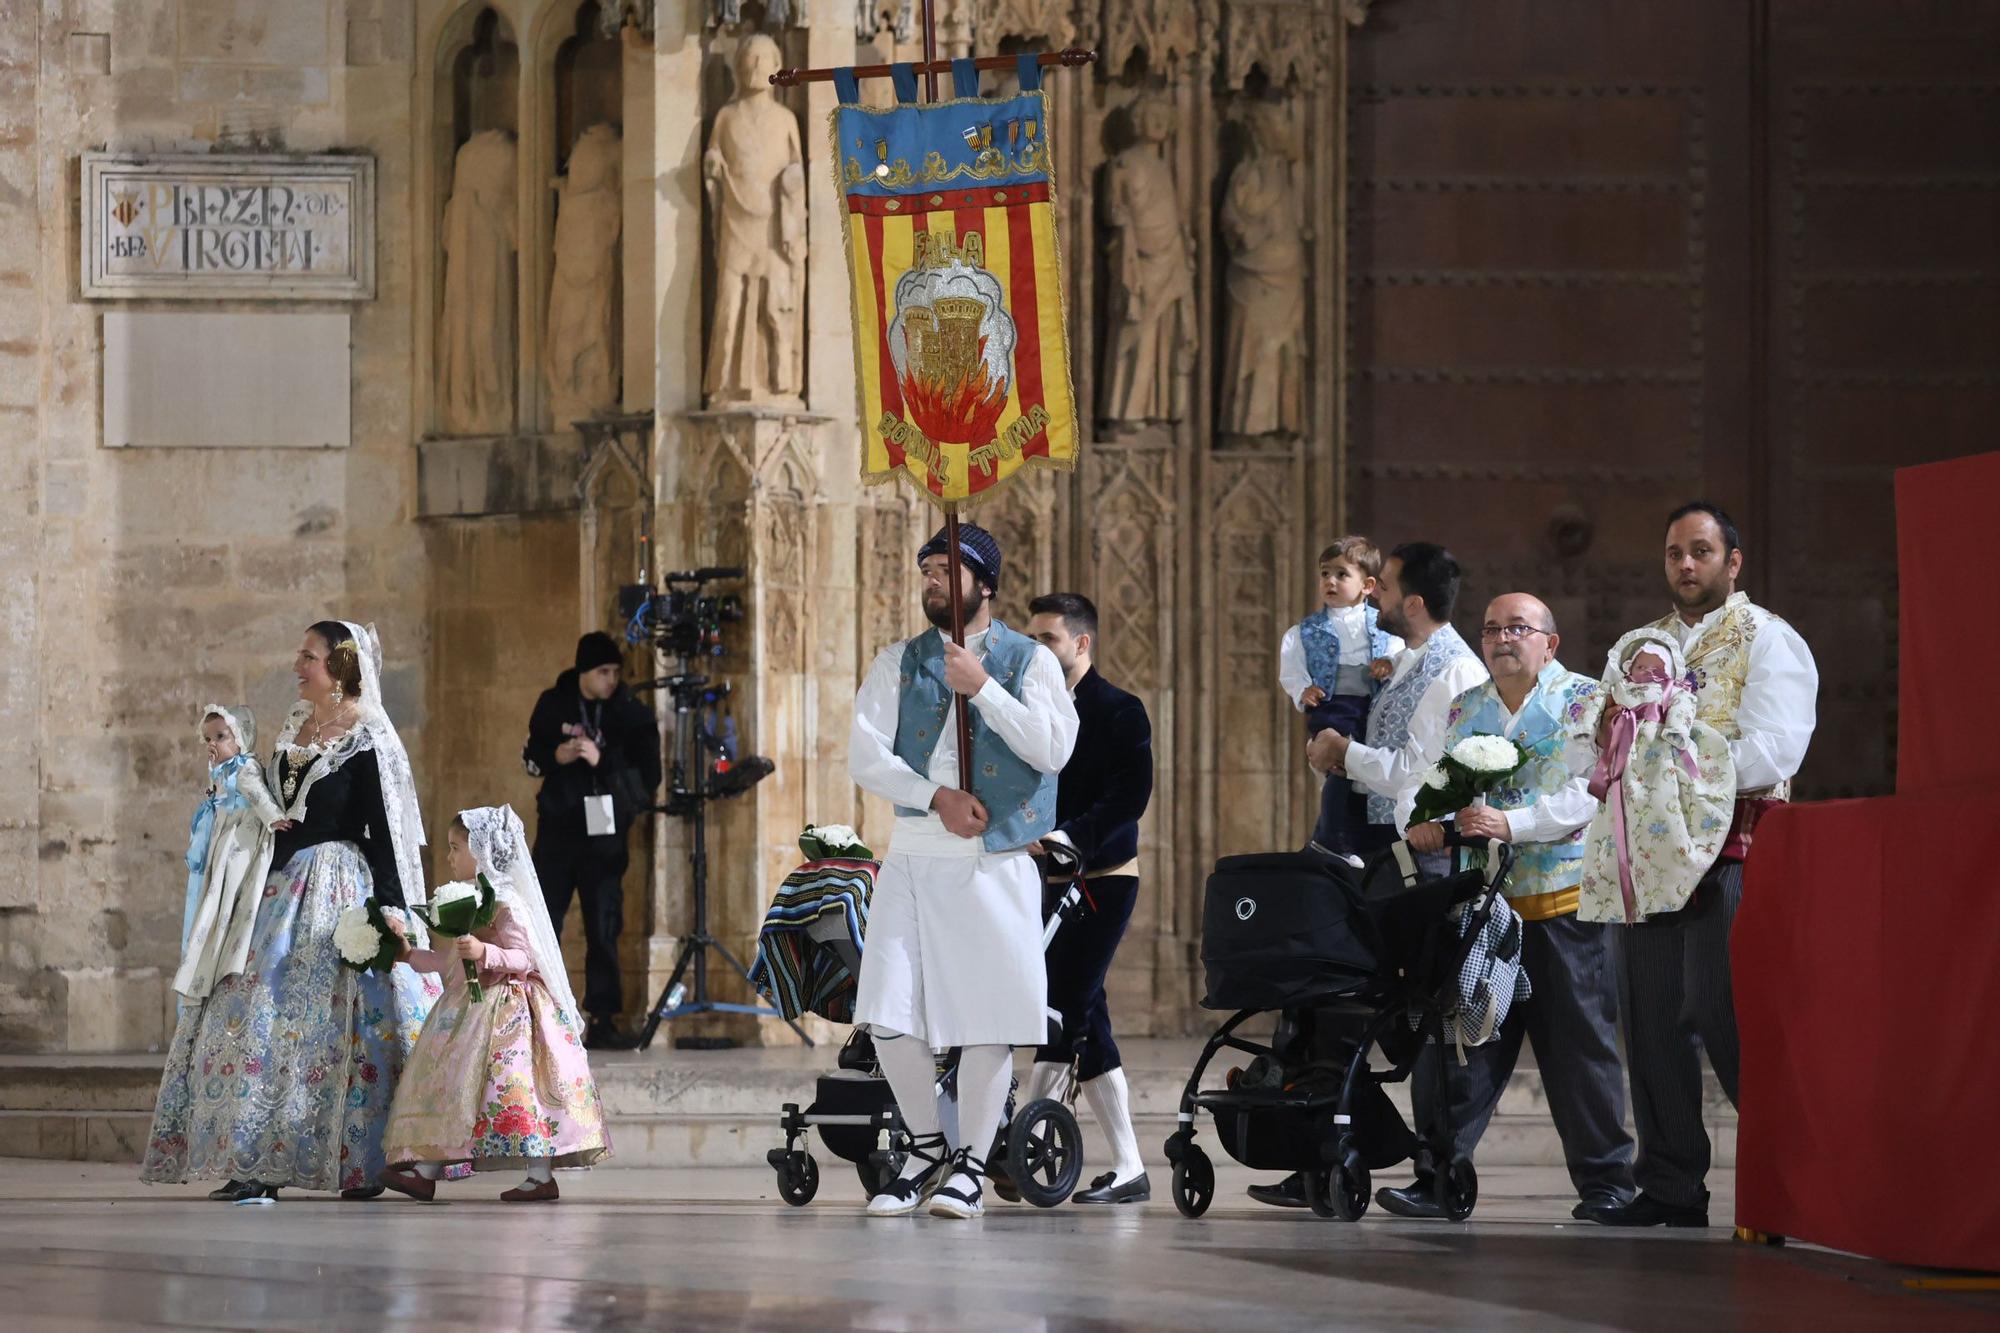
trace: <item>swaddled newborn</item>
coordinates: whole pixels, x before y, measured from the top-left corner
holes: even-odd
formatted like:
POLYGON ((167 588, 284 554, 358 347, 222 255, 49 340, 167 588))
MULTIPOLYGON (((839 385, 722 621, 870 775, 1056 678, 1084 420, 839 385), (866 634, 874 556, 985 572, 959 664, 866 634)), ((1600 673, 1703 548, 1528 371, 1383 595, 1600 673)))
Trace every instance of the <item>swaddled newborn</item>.
POLYGON ((1685 686, 1686 664, 1678 644, 1666 633, 1649 627, 1625 635, 1610 653, 1601 689, 1572 725, 1572 735, 1601 747, 1588 787, 1603 804, 1587 832, 1578 920, 1635 924, 1650 915, 1682 909, 1725 843, 1733 811, 1736 778, 1726 738, 1696 717, 1695 694, 1685 686), (1606 706, 1617 706, 1608 728, 1599 728, 1606 706))

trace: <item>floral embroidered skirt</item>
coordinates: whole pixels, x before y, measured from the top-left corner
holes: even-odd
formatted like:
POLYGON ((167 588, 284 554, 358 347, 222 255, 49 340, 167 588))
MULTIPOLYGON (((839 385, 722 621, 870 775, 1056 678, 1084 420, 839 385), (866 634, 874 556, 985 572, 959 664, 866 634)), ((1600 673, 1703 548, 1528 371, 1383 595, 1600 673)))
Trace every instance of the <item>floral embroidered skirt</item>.
POLYGON ((600 1099, 586 1059, 575 1015, 564 1012, 537 978, 486 984, 483 1001, 473 1002, 464 986, 454 981, 427 1022, 405 1068, 384 1142, 388 1162, 472 1162, 481 1170, 519 1169, 538 1159, 556 1167, 587 1167, 610 1150, 600 1099))
POLYGON ((370 1187, 385 1164, 382 1143, 397 1082, 440 987, 436 979, 398 964, 388 976, 358 973, 342 965, 332 935, 341 913, 372 894, 370 871, 354 843, 330 842, 301 850, 265 881, 245 970, 219 981, 209 996, 181 1013, 163 1074, 140 1178, 153 1183, 225 1178, 320 1190, 370 1187))

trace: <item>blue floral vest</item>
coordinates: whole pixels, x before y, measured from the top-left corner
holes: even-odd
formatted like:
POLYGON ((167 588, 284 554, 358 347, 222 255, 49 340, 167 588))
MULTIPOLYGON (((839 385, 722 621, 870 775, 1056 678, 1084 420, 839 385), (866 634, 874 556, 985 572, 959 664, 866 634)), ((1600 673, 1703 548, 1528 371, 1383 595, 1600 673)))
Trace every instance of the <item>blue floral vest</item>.
MULTIPOLYGON (((1559 789, 1572 778, 1563 756, 1567 729, 1579 717, 1599 687, 1597 682, 1572 672, 1553 660, 1543 668, 1512 738, 1529 756, 1526 765, 1504 786, 1488 795, 1487 805, 1503 811, 1524 808, 1559 789)), ((1512 869, 1505 887, 1509 899, 1529 899, 1569 891, 1567 901, 1551 901, 1531 919, 1571 913, 1576 909, 1575 893, 1582 874, 1586 826, 1556 842, 1514 843, 1512 869)), ((1458 697, 1451 707, 1445 747, 1475 735, 1503 735, 1507 710, 1490 680, 1458 697)))
MULTIPOLYGON (((1330 616, 1323 609, 1304 618, 1297 627, 1311 681, 1329 696, 1337 694, 1341 670, 1339 637, 1330 616)), ((1390 636, 1378 627, 1378 610, 1373 604, 1363 604, 1370 662, 1389 656, 1390 636)), ((1368 692, 1372 695, 1379 692, 1380 683, 1370 680, 1368 692)))
MULTIPOLYGON (((1475 656, 1462 638, 1449 624, 1439 626, 1420 650, 1421 659, 1400 678, 1388 683, 1376 694, 1369 713, 1366 740, 1369 747, 1398 751, 1407 743, 1412 720, 1426 690, 1453 660, 1475 656)), ((1396 798, 1371 792, 1367 799, 1367 822, 1394 825, 1396 798)))
MULTIPOLYGON (((988 852, 1006 851, 1027 845, 1054 829, 1058 776, 1040 773, 1019 757, 987 727, 977 707, 969 707, 972 739, 973 792, 988 810, 989 823, 981 843, 988 852)), ((919 774, 927 773, 933 752, 949 721, 953 693, 944 681, 944 637, 935 628, 907 642, 902 659, 898 724, 893 752, 919 774)), ((982 661, 995 682, 1018 700, 1029 664, 1040 645, 995 620, 986 635, 982 661)), ((897 807, 898 815, 922 817, 927 811, 897 807)))

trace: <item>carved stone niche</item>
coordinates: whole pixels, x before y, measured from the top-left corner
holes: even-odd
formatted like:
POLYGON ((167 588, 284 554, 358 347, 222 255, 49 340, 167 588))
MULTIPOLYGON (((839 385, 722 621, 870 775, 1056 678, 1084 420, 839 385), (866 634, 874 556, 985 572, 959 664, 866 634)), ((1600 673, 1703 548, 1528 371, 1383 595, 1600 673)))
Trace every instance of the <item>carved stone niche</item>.
POLYGON ((1177 81, 1192 75, 1197 69, 1201 44, 1199 8, 1187 0, 1112 0, 1104 6, 1103 67, 1109 74, 1131 76, 1143 71, 1157 72, 1177 81))

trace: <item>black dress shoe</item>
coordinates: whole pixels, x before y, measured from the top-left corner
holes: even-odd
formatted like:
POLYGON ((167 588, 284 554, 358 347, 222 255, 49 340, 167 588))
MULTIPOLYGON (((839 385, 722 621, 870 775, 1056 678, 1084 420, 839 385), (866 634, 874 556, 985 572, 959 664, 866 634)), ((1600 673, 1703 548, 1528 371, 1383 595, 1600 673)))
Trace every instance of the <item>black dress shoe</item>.
POLYGON ((1151 1197, 1150 1178, 1144 1173, 1123 1184, 1117 1184, 1115 1172, 1106 1172, 1093 1179, 1089 1188, 1079 1191, 1071 1196, 1071 1203, 1098 1204, 1138 1203, 1149 1201, 1151 1197))
POLYGON ((1572 1217, 1578 1220, 1589 1221, 1607 1225, 1612 1224, 1609 1219, 1623 1209, 1631 1201, 1610 1195, 1594 1194, 1580 1200, 1572 1209, 1572 1217))
POLYGON ((1294 1172, 1276 1185, 1255 1185, 1247 1188, 1247 1195, 1255 1201, 1276 1207, 1301 1208, 1308 1206, 1302 1174, 1294 1172))
POLYGON ((382 1185, 377 1185, 349 1188, 340 1191, 340 1198, 345 1201, 368 1201, 380 1196, 386 1191, 382 1185))
POLYGON ((206 1197, 212 1201, 234 1203, 256 1188, 255 1182, 231 1179, 222 1186, 210 1192, 206 1197))
POLYGON ((1384 1211, 1399 1217, 1413 1219, 1444 1220, 1447 1215, 1436 1199, 1432 1181, 1420 1177, 1409 1186, 1401 1188, 1384 1187, 1376 1192, 1375 1201, 1384 1211))
POLYGON ((1630 1202, 1618 1207, 1591 1214, 1590 1220, 1606 1226, 1633 1227, 1705 1228, 1709 1225, 1705 1194, 1701 1205, 1674 1205, 1642 1192, 1630 1202))
POLYGON ((637 1049, 638 1043, 637 1037, 622 1032, 610 1021, 592 1021, 587 1026, 583 1044, 586 1050, 601 1051, 624 1051, 637 1049))

